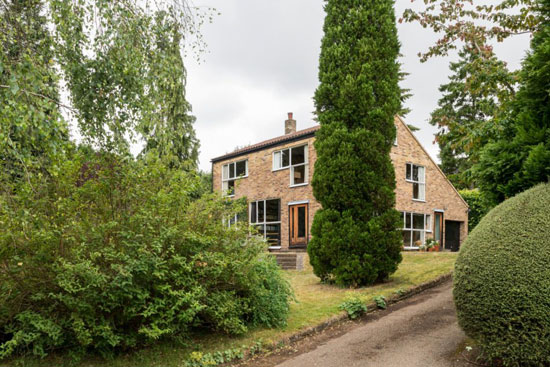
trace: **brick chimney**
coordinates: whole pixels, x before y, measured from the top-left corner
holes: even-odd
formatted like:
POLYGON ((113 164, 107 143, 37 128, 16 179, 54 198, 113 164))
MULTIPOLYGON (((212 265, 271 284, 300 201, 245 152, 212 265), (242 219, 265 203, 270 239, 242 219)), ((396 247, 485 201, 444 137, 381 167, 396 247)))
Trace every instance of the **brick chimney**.
POLYGON ((285 135, 295 133, 296 131, 296 120, 293 119, 293 113, 291 112, 288 113, 288 118, 285 122, 285 135))

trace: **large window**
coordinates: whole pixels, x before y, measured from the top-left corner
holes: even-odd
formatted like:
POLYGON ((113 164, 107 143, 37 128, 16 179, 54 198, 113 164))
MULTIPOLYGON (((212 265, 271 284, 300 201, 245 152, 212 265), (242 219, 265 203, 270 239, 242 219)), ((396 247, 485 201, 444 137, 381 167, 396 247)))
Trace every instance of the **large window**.
POLYGON ((413 199, 416 200, 425 201, 425 167, 416 165, 411 163, 406 163, 406 180, 412 183, 413 187, 413 199))
POLYGON ((252 202, 250 204, 250 224, 256 227, 259 231, 259 233, 263 235, 271 247, 280 247, 281 237, 281 216, 280 199, 273 199, 269 200, 263 200, 252 202))
POLYGON ((302 146, 280 150, 273 153, 273 170, 282 170, 280 169, 290 168, 290 186, 303 185, 308 183, 308 145, 304 145, 302 146))
POLYGON ((227 218, 224 218, 223 221, 224 225, 228 227, 229 228, 235 227, 240 223, 246 223, 247 219, 247 215, 246 208, 244 212, 235 214, 227 218))
POLYGON ((420 245, 424 244, 426 237, 426 233, 431 232, 431 214, 424 214, 405 212, 401 212, 403 220, 403 235, 404 247, 407 249, 417 249, 420 245))
POLYGON ((248 161, 246 160, 239 161, 230 163, 223 165, 222 170, 222 190, 224 195, 231 196, 235 195, 235 181, 240 178, 247 177, 248 175, 248 161))

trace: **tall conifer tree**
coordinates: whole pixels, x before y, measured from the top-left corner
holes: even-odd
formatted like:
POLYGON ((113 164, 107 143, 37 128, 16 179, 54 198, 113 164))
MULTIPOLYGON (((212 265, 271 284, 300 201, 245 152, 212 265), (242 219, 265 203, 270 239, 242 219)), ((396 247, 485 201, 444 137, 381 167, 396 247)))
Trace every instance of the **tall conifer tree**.
POLYGON ((398 229, 401 225, 398 212, 394 209, 395 199, 395 177, 390 152, 396 133, 393 117, 401 110, 398 63, 399 47, 392 0, 327 0, 325 7, 326 14, 319 69, 320 84, 315 94, 315 101, 318 118, 321 125, 315 145, 318 157, 312 184, 315 196, 324 208, 316 213, 312 228, 313 238, 308 249, 314 272, 323 279, 346 285, 363 285, 382 280, 395 271, 401 259, 401 239, 398 229))
POLYGON ((520 88, 515 99, 511 104, 508 127, 500 138, 486 145, 481 152, 480 162, 473 167, 474 173, 482 193, 491 201, 496 204, 525 190, 539 183, 550 181, 550 23, 550 0, 541 0, 537 2, 539 19, 544 19, 540 27, 535 33, 531 43, 531 49, 524 61, 520 73, 520 88))

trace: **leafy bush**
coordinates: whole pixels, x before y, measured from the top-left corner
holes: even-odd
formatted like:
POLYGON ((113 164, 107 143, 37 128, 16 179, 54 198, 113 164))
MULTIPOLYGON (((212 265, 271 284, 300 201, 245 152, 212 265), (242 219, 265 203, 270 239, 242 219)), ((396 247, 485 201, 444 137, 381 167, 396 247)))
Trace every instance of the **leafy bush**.
POLYGON ((504 202, 492 210, 485 216, 463 244, 455 266, 455 276, 454 297, 458 314, 459 323, 467 335, 479 343, 490 358, 499 359, 505 366, 540 366, 550 364, 550 257, 550 184, 543 184, 535 187, 504 202))
POLYGON ((387 307, 387 305, 386 300, 384 296, 378 295, 380 296, 376 296, 372 299, 375 301, 376 306, 380 309, 386 309, 387 307))
POLYGON ((358 318, 362 315, 367 312, 367 307, 363 301, 356 297, 347 300, 342 303, 339 307, 339 309, 345 311, 348 315, 349 319, 353 320, 358 318))
POLYGON ((459 192, 463 199, 467 202, 469 206, 468 225, 468 230, 472 231, 487 212, 490 210, 491 206, 478 189, 468 190, 460 190, 459 192))
POLYGON ((38 178, 27 187, 0 196, 0 355, 0 359, 25 350, 42 356, 54 349, 64 348, 79 353, 94 349, 102 354, 153 342, 159 338, 185 338, 194 327, 232 334, 243 334, 250 325, 276 327, 284 325, 289 309, 290 288, 273 259, 266 253, 264 241, 249 235, 247 226, 227 228, 221 220, 242 210, 243 204, 229 202, 214 194, 195 200, 197 191, 202 190, 200 180, 196 175, 170 169, 156 160, 137 162, 106 155, 85 159, 81 156, 66 162, 58 178, 38 178))

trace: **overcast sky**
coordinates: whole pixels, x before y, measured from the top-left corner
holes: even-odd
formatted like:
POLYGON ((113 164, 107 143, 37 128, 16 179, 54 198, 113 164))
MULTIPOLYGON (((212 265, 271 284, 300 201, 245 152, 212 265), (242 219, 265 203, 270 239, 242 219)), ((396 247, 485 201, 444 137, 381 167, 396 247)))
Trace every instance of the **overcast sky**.
MULTIPOLYGON (((215 7, 221 14, 214 17, 213 23, 204 25, 201 31, 208 46, 199 64, 191 55, 185 59, 188 73, 187 97, 193 108, 193 113, 197 118, 195 128, 201 143, 200 156, 200 168, 205 171, 211 171, 210 159, 231 151, 237 147, 251 144, 283 134, 284 121, 288 112, 293 112, 299 129, 314 126, 313 115, 314 106, 312 98, 318 83, 318 62, 324 15, 323 0, 194 0, 195 6, 215 7)), ((414 24, 397 24, 401 46, 403 70, 410 74, 401 86, 411 89, 413 95, 405 104, 413 111, 405 117, 407 123, 415 125, 421 129, 416 135, 433 158, 437 160, 438 148, 433 142, 436 129, 427 122, 431 111, 436 107, 439 96, 438 86, 447 81, 449 63, 454 57, 433 59, 424 64, 418 61, 417 52, 426 50, 436 38, 431 31, 414 24)), ((514 68, 518 68, 528 46, 530 36, 522 36, 495 46, 495 51, 514 68)), ((410 0, 397 0, 396 13, 398 19, 406 7, 412 6, 410 0)))

